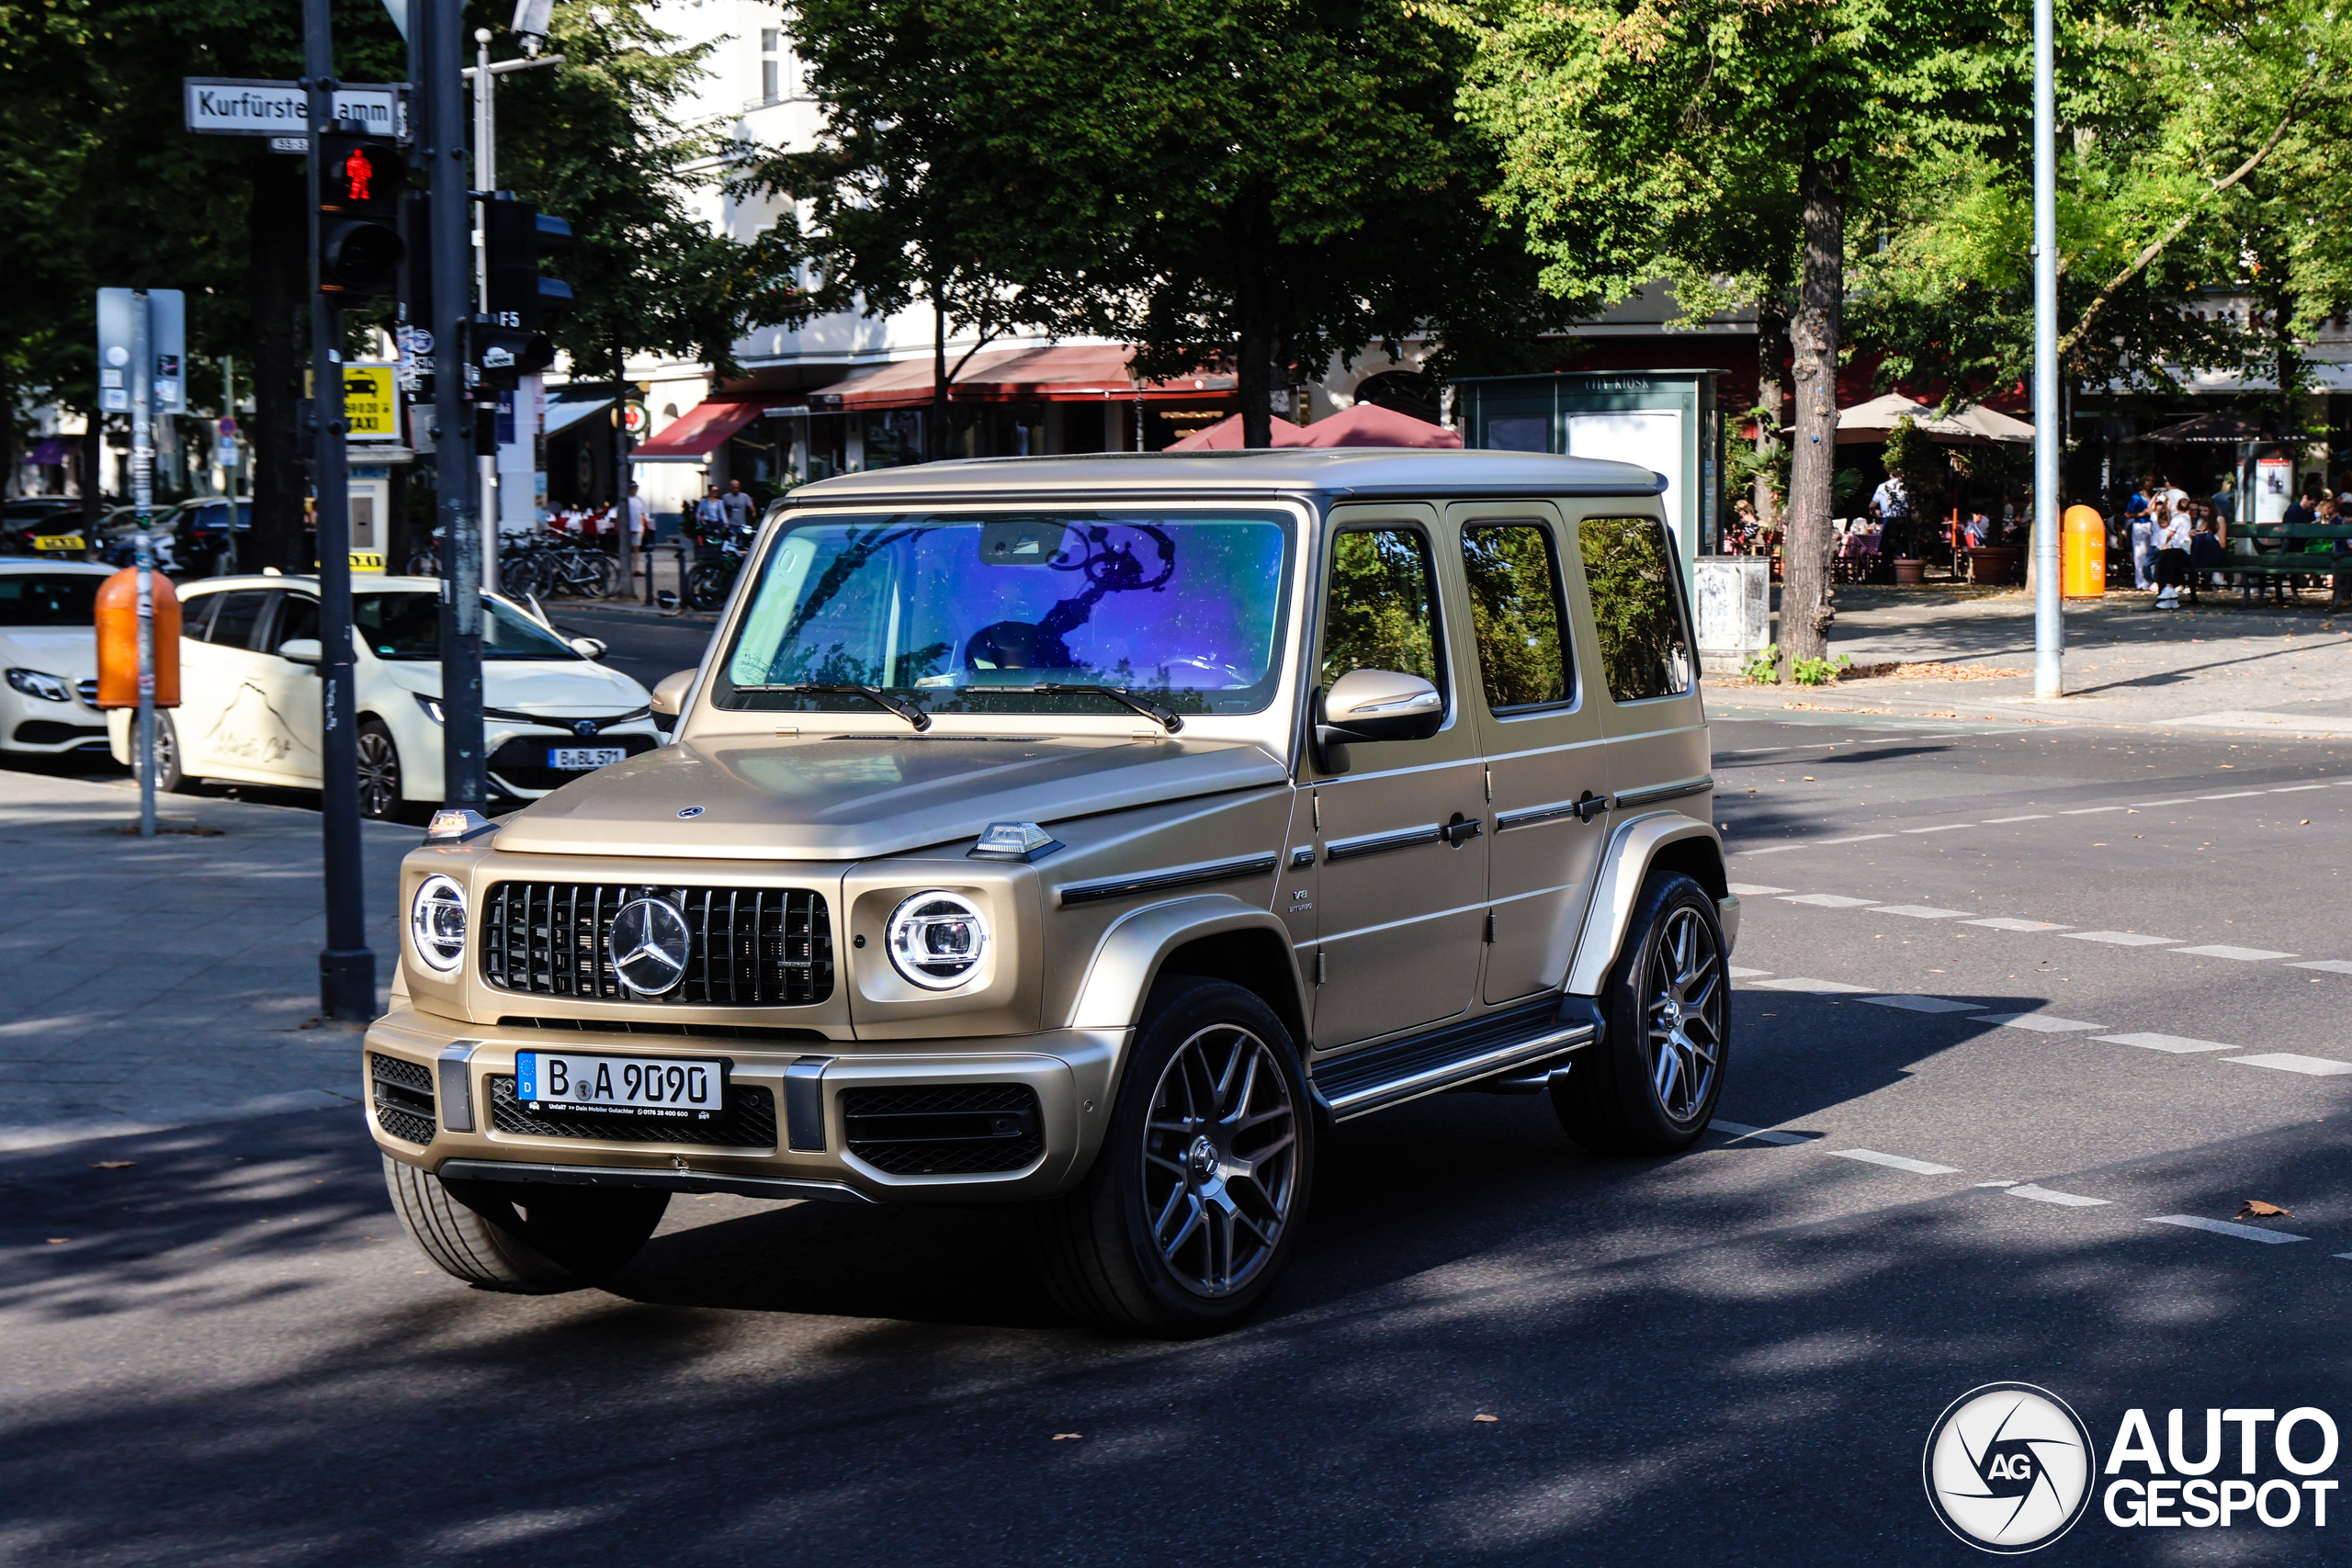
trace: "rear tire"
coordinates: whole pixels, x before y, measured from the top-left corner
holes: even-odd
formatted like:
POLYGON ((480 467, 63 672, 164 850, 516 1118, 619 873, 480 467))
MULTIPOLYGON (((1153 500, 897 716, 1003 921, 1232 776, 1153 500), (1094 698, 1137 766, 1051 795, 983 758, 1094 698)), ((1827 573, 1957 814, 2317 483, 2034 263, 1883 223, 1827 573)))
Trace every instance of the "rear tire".
POLYGON ((1600 998, 1608 1025, 1603 1041, 1574 1055, 1569 1073, 1551 1090, 1556 1113, 1571 1138, 1595 1154, 1657 1156, 1677 1154, 1699 1141, 1719 1100, 1730 1043, 1724 948, 1715 904, 1691 878, 1673 872, 1653 872, 1644 884, 1623 951, 1600 998))
POLYGON ((604 1189, 490 1182, 445 1182, 437 1176, 384 1156, 385 1179, 394 1211, 421 1250, 445 1272, 481 1288, 519 1293, 553 1293, 588 1287, 617 1271, 635 1257, 658 1226, 668 1204, 668 1192, 644 1189, 604 1189))
MULTIPOLYGON (((161 792, 190 795, 198 793, 198 782, 187 776, 183 770, 175 726, 170 711, 158 709, 154 715, 155 785, 161 792)), ((133 739, 135 746, 137 720, 133 718, 133 739)))
POLYGON ((1045 1280, 1058 1302, 1073 1314, 1115 1332, 1186 1339, 1227 1329, 1246 1318, 1272 1289, 1304 1220, 1311 1182, 1315 1127, 1305 1078, 1286 1028, 1259 997, 1228 982, 1186 976, 1162 985, 1148 1002, 1097 1158, 1078 1189, 1041 1207, 1039 1232, 1045 1280))

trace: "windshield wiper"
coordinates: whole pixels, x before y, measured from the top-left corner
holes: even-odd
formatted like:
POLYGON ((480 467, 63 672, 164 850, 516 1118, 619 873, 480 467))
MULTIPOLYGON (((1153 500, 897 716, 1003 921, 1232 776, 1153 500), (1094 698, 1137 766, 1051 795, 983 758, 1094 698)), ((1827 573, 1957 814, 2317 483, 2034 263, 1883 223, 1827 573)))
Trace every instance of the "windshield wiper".
POLYGON ((1108 697, 1137 714, 1160 723, 1167 733, 1172 734, 1182 730, 1183 720, 1175 712, 1136 695, 1128 690, 1102 684, 1056 683, 1019 687, 989 685, 971 688, 982 692, 1024 692, 1031 694, 1089 694, 1108 697))
POLYGON ((742 686, 739 690, 822 695, 859 695, 909 722, 916 732, 925 732, 933 725, 931 716, 920 708, 877 687, 846 683, 794 683, 742 686))

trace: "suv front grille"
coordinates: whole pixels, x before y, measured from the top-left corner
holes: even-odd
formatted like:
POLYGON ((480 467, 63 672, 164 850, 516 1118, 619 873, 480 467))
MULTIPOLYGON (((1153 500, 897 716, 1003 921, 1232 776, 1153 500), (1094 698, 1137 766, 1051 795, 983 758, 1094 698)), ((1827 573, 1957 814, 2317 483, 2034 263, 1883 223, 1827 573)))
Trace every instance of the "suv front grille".
POLYGON ((1025 1084, 1005 1084, 846 1089, 841 1096, 849 1152, 866 1163, 891 1175, 945 1175, 1020 1170, 1043 1156, 1042 1119, 1036 1093, 1025 1084))
POLYGON ((510 1134, 631 1143, 655 1143, 772 1149, 777 1142, 774 1096, 765 1087, 729 1085, 721 1111, 708 1120, 625 1116, 592 1112, 555 1115, 531 1110, 517 1100, 514 1077, 491 1075, 487 1079, 495 1130, 510 1134))
POLYGON ((834 987, 834 964, 827 901, 814 891, 768 888, 694 888, 503 881, 491 887, 484 912, 483 968, 487 982, 506 990, 589 999, 631 1000, 692 1006, 723 1005, 796 1006, 824 1001, 834 987), (606 943, 615 917, 628 901, 649 896, 673 903, 684 916, 692 940, 684 980, 667 993, 650 998, 627 990, 614 971, 606 943))
POLYGON ((422 1065, 372 1052, 368 1055, 373 1104, 379 1126, 390 1135, 420 1146, 430 1144, 435 1133, 435 1104, 431 1069, 422 1065))

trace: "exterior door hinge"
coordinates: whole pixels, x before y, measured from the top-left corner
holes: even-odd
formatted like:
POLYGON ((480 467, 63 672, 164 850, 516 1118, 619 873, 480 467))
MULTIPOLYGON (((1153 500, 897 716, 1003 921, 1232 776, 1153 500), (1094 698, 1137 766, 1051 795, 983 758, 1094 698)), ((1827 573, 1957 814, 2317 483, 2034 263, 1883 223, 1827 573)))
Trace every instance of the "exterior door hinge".
POLYGON ((1485 798, 1487 803, 1491 804, 1493 800, 1491 765, 1483 768, 1484 780, 1485 798))
POLYGON ((1495 918, 1491 910, 1486 914, 1484 928, 1483 942, 1487 945, 1492 945, 1496 939, 1495 918))
POLYGON ((1319 793, 1310 793, 1310 803, 1312 817, 1312 824, 1315 830, 1319 833, 1321 829, 1319 793))
POLYGON ((1316 956, 1314 983, 1318 987, 1324 985, 1327 977, 1327 963, 1324 950, 1318 948, 1316 956))

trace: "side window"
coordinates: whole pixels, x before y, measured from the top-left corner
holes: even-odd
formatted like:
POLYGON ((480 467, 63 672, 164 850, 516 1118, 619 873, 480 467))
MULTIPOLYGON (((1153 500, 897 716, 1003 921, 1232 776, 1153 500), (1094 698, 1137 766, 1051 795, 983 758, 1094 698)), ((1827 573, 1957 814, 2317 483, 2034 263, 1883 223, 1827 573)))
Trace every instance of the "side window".
POLYGON ((181 636, 184 640, 208 641, 209 625, 219 605, 220 595, 209 594, 191 598, 184 603, 181 636))
POLYGON ((1661 521, 1637 518, 1591 518, 1580 523, 1578 536, 1606 680, 1613 700, 1623 703, 1679 694, 1690 690, 1693 663, 1671 545, 1661 521))
POLYGON ((304 595, 288 593, 282 598, 277 625, 270 637, 273 649, 289 641, 300 639, 318 639, 320 635, 320 613, 318 602, 304 595))
POLYGON ((1570 665, 1562 631, 1566 622, 1555 549, 1549 529, 1532 522, 1465 526, 1462 539, 1473 622, 1488 708, 1495 713, 1567 702, 1571 692, 1570 665))
POLYGON ((239 649, 250 649, 256 625, 267 603, 268 590, 232 592, 219 595, 220 606, 211 622, 205 640, 216 645, 239 649))
POLYGON ((1430 542, 1418 528, 1390 527, 1350 530, 1335 535, 1329 565, 1320 680, 1326 686, 1353 670, 1370 668, 1419 676, 1442 689, 1435 615, 1436 593, 1430 542))

